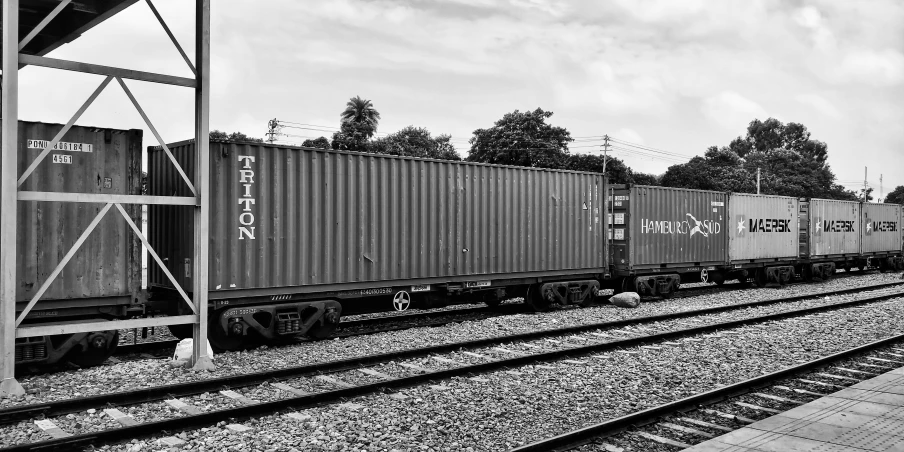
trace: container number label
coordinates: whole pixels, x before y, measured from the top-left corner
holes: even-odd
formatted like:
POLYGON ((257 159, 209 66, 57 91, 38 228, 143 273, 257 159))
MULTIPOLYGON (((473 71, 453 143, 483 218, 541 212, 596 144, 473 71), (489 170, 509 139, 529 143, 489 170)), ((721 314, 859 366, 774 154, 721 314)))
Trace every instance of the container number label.
POLYGON ((484 287, 488 287, 491 285, 490 281, 469 281, 471 282, 466 282, 464 283, 465 287, 470 288, 484 287))
MULTIPOLYGON (((57 150, 77 152, 85 152, 89 153, 93 152, 93 144, 81 143, 58 142, 51 150, 57 150)), ((48 146, 51 142, 46 140, 28 139, 26 148, 31 149, 38 149, 42 150, 48 146)))
POLYGON ((52 162, 54 163, 67 164, 72 164, 72 155, 53 154, 52 158, 52 162))
POLYGON ((426 292, 431 290, 431 286, 429 285, 412 285, 411 288, 411 292, 426 292))

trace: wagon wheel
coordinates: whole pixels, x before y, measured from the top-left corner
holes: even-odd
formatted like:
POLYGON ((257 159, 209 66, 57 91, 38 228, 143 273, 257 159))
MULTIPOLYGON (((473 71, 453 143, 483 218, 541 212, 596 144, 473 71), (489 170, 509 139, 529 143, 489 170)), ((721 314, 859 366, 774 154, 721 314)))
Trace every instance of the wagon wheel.
POLYGON ((669 299, 673 297, 675 293, 675 284, 669 284, 668 288, 664 293, 660 293, 661 297, 664 299, 669 299))
POLYGON ((67 360, 71 363, 83 367, 91 367, 100 365, 112 355, 118 346, 120 332, 116 331, 111 339, 110 343, 106 343, 103 335, 95 335, 89 339, 89 343, 86 350, 81 350, 77 347, 72 350, 68 353, 67 360))
POLYGON ((325 321, 322 321, 309 329, 305 334, 308 337, 312 339, 319 340, 324 339, 330 337, 334 334, 338 327, 338 323, 329 323, 325 321))
POLYGON ((766 286, 768 281, 766 274, 765 269, 760 268, 755 271, 754 276, 754 282, 758 288, 762 288, 766 286))
POLYGON ((244 350, 256 347, 260 342, 257 338, 248 335, 238 336, 232 336, 221 330, 219 322, 221 316, 224 311, 216 311, 210 313, 208 321, 208 341, 215 352, 234 351, 244 350))
POLYGON ((179 325, 169 325, 168 328, 171 334, 180 340, 193 337, 193 324, 181 324, 179 325))
POLYGON ((541 293, 539 284, 534 284, 529 287, 524 299, 527 307, 534 312, 544 312, 550 310, 550 302, 543 297, 541 293))

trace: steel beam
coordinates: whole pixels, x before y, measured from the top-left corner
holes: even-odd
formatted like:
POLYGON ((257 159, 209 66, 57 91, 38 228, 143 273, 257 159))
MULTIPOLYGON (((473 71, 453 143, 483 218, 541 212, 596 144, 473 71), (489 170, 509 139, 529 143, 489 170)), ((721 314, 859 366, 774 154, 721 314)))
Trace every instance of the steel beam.
POLYGON ((19 43, 18 49, 20 51, 36 36, 72 1, 70 0, 64 0, 55 8, 19 43))
POLYGON ((16 338, 23 338, 47 335, 69 334, 118 329, 127 329, 195 323, 199 317, 195 315, 170 316, 107 321, 92 321, 80 323, 66 322, 57 322, 23 326, 17 329, 16 338))
POLYGON ((15 378, 16 285, 16 230, 17 208, 16 194, 17 190, 18 120, 18 57, 19 29, 19 0, 3 0, 2 21, 2 100, 0 100, 0 114, 2 118, 2 141, 0 157, 0 394, 24 395, 24 389, 15 378))
POLYGON ((192 360, 193 368, 197 370, 213 370, 214 366, 208 351, 208 276, 210 201, 209 127, 210 93, 210 12, 211 0, 196 0, 196 58, 197 80, 195 91, 196 158, 197 162, 195 178, 195 184, 200 192, 201 204, 194 209, 195 236, 194 283, 193 297, 199 320, 193 327, 193 349, 192 360))
POLYGON ((195 87, 196 83, 194 79, 155 73, 85 63, 32 55, 22 54, 18 56, 18 61, 23 64, 93 74, 103 75, 157 83, 188 87, 195 87))
POLYGON ((30 191, 19 191, 17 198, 19 201, 64 202, 87 203, 107 203, 130 204, 163 205, 197 206, 200 198, 179 196, 126 195, 108 194, 93 194, 77 193, 30 191))

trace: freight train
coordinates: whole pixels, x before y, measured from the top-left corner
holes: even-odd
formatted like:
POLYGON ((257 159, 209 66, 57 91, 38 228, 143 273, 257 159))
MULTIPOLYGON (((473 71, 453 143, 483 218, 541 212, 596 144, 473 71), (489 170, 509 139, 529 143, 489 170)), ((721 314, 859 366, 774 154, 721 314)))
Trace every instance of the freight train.
MULTIPOLYGON (((335 331, 343 314, 436 307, 454 303, 495 303, 521 296, 530 309, 543 312, 555 305, 596 305, 601 288, 669 298, 682 282, 752 281, 759 286, 802 278, 829 278, 836 268, 902 269, 902 206, 627 185, 608 185, 601 174, 390 156, 257 143, 214 141, 210 142, 209 339, 217 350, 234 350, 300 336, 323 339, 335 331)), ((187 308, 172 281, 152 262, 145 290, 141 285, 141 244, 119 217, 106 218, 26 318, 27 324, 64 320, 96 320, 184 314, 187 308)), ((130 194, 142 193, 140 131, 73 127, 25 185, 22 190, 130 194)), ((17 309, 23 307, 102 206, 40 202, 19 204, 17 309)), ((148 240, 181 288, 192 288, 193 206, 148 206, 148 240)), ((83 366, 102 362, 117 347, 117 331, 24 339, 16 344, 17 364, 44 364, 67 360, 83 366)), ((162 196, 188 196, 190 190, 161 148, 149 147, 147 194, 162 196)), ((20 164, 28 164, 62 125, 20 122, 20 164)), ((168 145, 189 178, 193 177, 196 145, 191 140, 168 145)), ((177 337, 191 336, 190 326, 169 327, 177 337)), ((135 207, 127 211, 136 224, 141 211, 135 207)))

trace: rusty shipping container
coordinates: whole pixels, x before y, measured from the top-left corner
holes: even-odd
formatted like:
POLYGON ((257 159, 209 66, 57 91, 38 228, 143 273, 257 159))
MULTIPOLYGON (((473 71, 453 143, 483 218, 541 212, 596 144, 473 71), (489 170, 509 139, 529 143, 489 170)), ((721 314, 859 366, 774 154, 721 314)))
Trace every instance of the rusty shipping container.
MULTIPOLYGON (((421 159, 249 143, 211 142, 211 216, 209 276, 212 300, 258 294, 298 293, 381 287, 391 284, 423 284, 549 275, 601 274, 605 272, 605 218, 603 177, 596 174, 421 159)), ((150 206, 150 241, 184 287, 191 288, 192 224, 190 207, 150 206)), ((149 149, 149 185, 152 194, 187 195, 187 189, 161 149, 149 149)), ((194 142, 175 143, 171 148, 190 176, 194 175, 194 142)), ((152 285, 169 285, 163 273, 151 266, 149 277, 152 285)))
POLYGON ((862 203, 861 208, 862 216, 861 235, 861 251, 863 255, 886 254, 893 253, 898 255, 901 251, 901 214, 902 206, 897 204, 862 203))
MULTIPOLYGON (((124 305, 132 303, 140 296, 141 272, 141 242, 114 207, 109 211, 55 280, 32 311, 33 316, 60 316, 65 308, 70 314, 89 305, 124 305)), ((27 191, 133 195, 141 193, 141 130, 120 130, 73 126, 63 137, 61 141, 36 168, 19 189, 27 191)), ((20 311, 34 295, 102 208, 104 204, 18 201, 16 254, 17 258, 17 307, 20 311)), ((18 174, 22 174, 63 127, 63 125, 19 121, 18 174)), ((140 206, 123 204, 133 221, 140 221, 140 206)))
POLYGON ((726 234, 728 233, 727 206, 728 195, 720 192, 649 186, 614 187, 611 209, 612 219, 611 262, 618 272, 626 272, 668 268, 725 265, 728 259, 726 234))
POLYGON ((848 201, 817 199, 800 200, 799 230, 801 237, 801 258, 818 259, 842 257, 859 255, 861 240, 860 202, 848 201))
POLYGON ((728 216, 729 258, 731 263, 747 263, 777 261, 797 258, 799 250, 798 217, 799 213, 799 199, 792 197, 735 193, 730 193, 729 198, 728 216))

